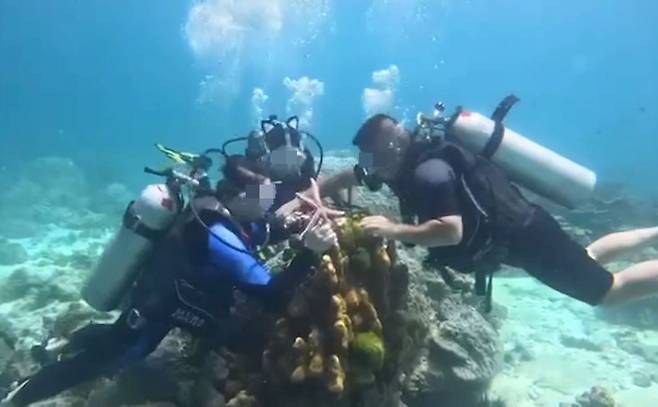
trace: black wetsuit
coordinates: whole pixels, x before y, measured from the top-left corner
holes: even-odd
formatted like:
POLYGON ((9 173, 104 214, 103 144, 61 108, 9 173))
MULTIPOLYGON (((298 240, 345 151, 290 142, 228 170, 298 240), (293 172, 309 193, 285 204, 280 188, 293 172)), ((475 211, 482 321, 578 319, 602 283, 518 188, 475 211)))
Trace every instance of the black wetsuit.
MULTIPOLYGON (((429 249, 431 260, 438 264, 448 265, 464 272, 476 271, 482 267, 496 270, 501 263, 520 267, 550 287, 574 298, 593 305, 599 303, 610 289, 613 279, 612 274, 590 257, 585 249, 562 230, 559 224, 546 210, 529 202, 498 172, 482 185, 488 184, 490 188, 478 188, 475 182, 470 184, 470 193, 482 201, 483 208, 493 220, 486 224, 465 189, 469 179, 476 179, 469 174, 462 176, 466 170, 453 163, 461 161, 441 158, 443 153, 427 154, 421 159, 412 151, 399 182, 391 186, 400 199, 403 217, 416 217, 419 223, 450 215, 461 215, 464 228, 463 240, 458 246, 429 249), (483 250, 489 244, 493 250, 483 250), (488 199, 497 194, 502 196, 488 199)), ((455 148, 446 157, 469 153, 455 148)), ((480 179, 489 177, 486 164, 482 166, 486 170, 480 170, 480 179)))
POLYGON ((180 327, 197 336, 208 338, 215 346, 225 346, 237 350, 258 346, 262 339, 259 332, 250 332, 229 317, 228 311, 233 299, 233 290, 237 288, 246 294, 261 299, 269 308, 277 308, 286 303, 292 291, 318 260, 317 256, 308 250, 301 251, 287 269, 272 276, 264 265, 248 254, 254 244, 263 241, 264 235, 260 226, 254 223, 249 231, 239 231, 231 224, 220 220, 209 224, 213 235, 200 228, 196 221, 184 226, 179 236, 185 236, 185 247, 181 247, 174 232, 164 239, 152 263, 133 290, 131 309, 125 312, 112 324, 92 324, 74 333, 65 352, 74 356, 43 367, 11 398, 15 406, 24 406, 53 396, 71 387, 104 375, 111 375, 127 365, 145 357, 153 351, 172 328, 180 327))

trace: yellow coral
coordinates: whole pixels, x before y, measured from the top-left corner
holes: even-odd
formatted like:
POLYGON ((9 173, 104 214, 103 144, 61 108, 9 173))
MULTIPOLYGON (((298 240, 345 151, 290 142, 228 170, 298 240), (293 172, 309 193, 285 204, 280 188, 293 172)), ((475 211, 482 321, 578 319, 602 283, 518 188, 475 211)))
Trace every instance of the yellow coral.
POLYGON ((330 356, 328 360, 327 373, 327 387, 329 391, 336 394, 340 394, 344 391, 345 373, 338 356, 334 354, 330 356))
POLYGON ((300 383, 306 380, 307 374, 307 344, 305 340, 301 337, 297 337, 293 343, 292 347, 296 354, 296 366, 293 371, 290 377, 291 382, 296 383, 300 383))
POLYGON ((356 242, 354 236, 352 225, 352 222, 346 219, 342 219, 337 223, 338 227, 336 231, 340 247, 349 252, 353 250, 356 246, 356 242))
POLYGON ((301 337, 297 337, 294 342, 293 345, 293 349, 294 349, 301 352, 306 351, 307 347, 307 345, 306 341, 302 338, 301 337))
POLYGON ((360 289, 357 294, 347 294, 351 297, 350 301, 353 306, 356 305, 351 315, 352 325, 353 329, 357 331, 367 331, 372 330, 376 332, 381 333, 383 329, 375 307, 371 302, 368 294, 365 289, 360 289))
MULTIPOLYGON (((298 288, 288 305, 285 320, 277 321, 268 351, 263 354, 263 368, 270 377, 270 384, 285 381, 306 386, 321 381, 332 394, 342 397, 345 392, 373 382, 375 373, 380 369, 383 356, 382 326, 378 313, 380 300, 388 295, 388 274, 396 261, 395 244, 365 235, 359 224, 359 216, 353 216, 337 222, 337 232, 339 244, 322 256, 317 271, 302 287, 298 288), (295 337, 301 331, 307 331, 306 335, 295 337), (354 358, 362 353, 369 358, 354 358), (371 299, 378 301, 376 307, 371 299)), ((385 306, 381 312, 388 312, 385 306)))
POLYGON ((359 293, 354 289, 350 289, 345 296, 345 300, 348 311, 348 312, 352 313, 356 311, 361 303, 361 299, 359 293))
POLYGON ((338 275, 330 256, 325 254, 322 258, 321 266, 321 270, 329 285, 329 288, 333 291, 337 290, 338 284, 338 275))
POLYGON ((347 314, 347 305, 345 299, 341 296, 337 294, 332 296, 332 312, 335 317, 335 318, 339 318, 343 315, 347 314))
POLYGON ((322 356, 322 352, 321 343, 322 345, 321 334, 319 328, 314 327, 309 334, 307 343, 310 356, 310 360, 308 366, 308 373, 309 377, 319 377, 322 373, 324 369, 324 361, 322 356))
POLYGON ((343 320, 337 320, 334 325, 334 332, 338 341, 339 346, 343 350, 347 350, 349 347, 349 332, 347 326, 343 320))
POLYGON ((373 270, 380 273, 388 272, 391 267, 391 260, 388 254, 385 246, 382 244, 377 246, 373 252, 371 257, 372 265, 373 270))
POLYGON ((328 254, 326 254, 322 256, 321 261, 321 265, 324 267, 329 268, 333 268, 333 262, 331 258, 328 254))
POLYGON ((226 403, 226 407, 253 407, 257 405, 256 398, 250 395, 245 391, 240 391, 236 396, 226 403))
POLYGON ((320 377, 324 370, 324 361, 323 357, 320 352, 318 352, 313 354, 310 360, 308 368, 309 377, 320 377))

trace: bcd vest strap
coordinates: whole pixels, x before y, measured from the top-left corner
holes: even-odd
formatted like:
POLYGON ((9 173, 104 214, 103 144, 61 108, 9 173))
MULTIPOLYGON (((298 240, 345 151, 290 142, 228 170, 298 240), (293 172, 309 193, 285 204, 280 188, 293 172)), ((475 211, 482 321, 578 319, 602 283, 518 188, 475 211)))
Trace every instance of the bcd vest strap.
POLYGON ((488 159, 490 159, 497 150, 501 144, 504 136, 504 127, 502 122, 505 117, 514 104, 518 102, 519 98, 514 95, 510 95, 501 101, 492 115, 491 118, 495 123, 494 130, 489 140, 480 154, 488 159))
POLYGON ((124 212, 122 223, 125 228, 133 231, 137 234, 151 241, 155 241, 162 237, 166 231, 159 231, 151 228, 144 224, 141 220, 140 216, 135 213, 133 209, 134 201, 131 201, 124 212))

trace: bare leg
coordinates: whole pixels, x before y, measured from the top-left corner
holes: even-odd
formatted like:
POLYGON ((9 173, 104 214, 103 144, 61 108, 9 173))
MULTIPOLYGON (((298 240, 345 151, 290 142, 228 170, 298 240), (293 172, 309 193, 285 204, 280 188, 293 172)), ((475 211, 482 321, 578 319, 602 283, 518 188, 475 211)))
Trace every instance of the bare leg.
POLYGON ((652 295, 658 294, 658 260, 653 260, 636 264, 614 274, 614 280, 611 288, 601 303, 604 305, 615 305, 643 298, 652 295))
POLYGON ((612 233, 601 238, 589 245, 587 249, 591 257, 595 259, 601 264, 605 264, 619 257, 641 248, 653 242, 658 242, 658 226, 652 228, 638 229, 624 232, 612 233))

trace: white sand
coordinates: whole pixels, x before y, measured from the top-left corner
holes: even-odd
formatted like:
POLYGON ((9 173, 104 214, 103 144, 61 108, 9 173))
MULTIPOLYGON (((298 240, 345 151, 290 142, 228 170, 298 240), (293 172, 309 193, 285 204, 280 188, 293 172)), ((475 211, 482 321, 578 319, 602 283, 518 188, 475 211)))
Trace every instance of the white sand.
MULTIPOLYGON (((525 407, 558 406, 560 402, 574 401, 574 397, 597 385, 609 388, 622 407, 658 406, 658 384, 654 381, 649 388, 640 387, 634 384, 633 375, 639 372, 658 372, 657 366, 618 347, 615 336, 625 333, 635 335, 642 344, 658 346, 658 331, 643 331, 636 328, 609 324, 599 319, 591 308, 552 291, 530 278, 495 278, 494 300, 507 308, 509 315, 500 332, 507 352, 515 354, 513 348, 521 346, 531 355, 529 360, 505 363, 503 371, 495 380, 492 386, 493 394, 502 398, 512 407, 525 407), (569 336, 599 348, 594 350, 562 345, 562 336, 569 336)), ((75 270, 50 264, 39 265, 45 255, 69 255, 106 241, 110 238, 112 232, 104 231, 90 238, 79 238, 76 231, 49 226, 44 228, 44 233, 32 239, 13 240, 25 246, 31 260, 22 265, 0 267, 0 284, 17 267, 23 267, 47 281, 57 281, 77 290, 84 278, 85 270, 75 270)), ((23 345, 28 346, 44 338, 44 318, 53 318, 64 310, 69 304, 56 301, 36 310, 27 310, 28 297, 0 305, 0 318, 7 320, 11 328, 20 338, 23 345)))
POLYGON ((501 336, 507 350, 513 348, 515 343, 522 344, 532 355, 531 360, 505 364, 503 373, 494 380, 491 391, 514 407, 533 406, 558 406, 560 402, 569 402, 595 385, 608 388, 622 407, 658 406, 658 384, 654 381, 649 388, 639 387, 633 383, 633 374, 645 372, 649 375, 658 371, 658 366, 637 355, 631 354, 618 347, 614 335, 626 332, 634 333, 643 345, 658 344, 658 332, 610 324, 596 317, 593 308, 570 299, 543 286, 532 278, 498 278, 495 283, 494 292, 495 301, 507 307, 509 314, 501 330, 501 336), (583 339, 600 348, 600 351, 562 345, 561 339, 564 335, 583 339))

